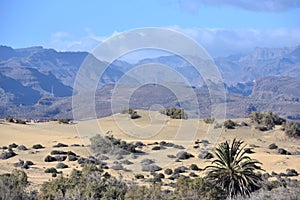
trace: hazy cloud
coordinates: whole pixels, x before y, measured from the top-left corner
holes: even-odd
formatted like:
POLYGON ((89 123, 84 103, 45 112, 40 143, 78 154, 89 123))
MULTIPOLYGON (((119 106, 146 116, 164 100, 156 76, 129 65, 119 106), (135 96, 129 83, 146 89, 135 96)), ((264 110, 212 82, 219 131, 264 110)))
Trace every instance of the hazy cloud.
POLYGON ((120 33, 116 31, 114 31, 111 35, 107 36, 100 36, 95 34, 91 29, 87 28, 84 31, 86 35, 83 37, 79 38, 75 36, 70 33, 61 31, 51 34, 51 40, 42 45, 48 48, 52 48, 57 50, 60 51, 85 51, 90 52, 95 48, 102 42, 109 38, 118 34, 120 33))
MULTIPOLYGON (((296 29, 268 29, 264 30, 258 29, 237 29, 215 28, 182 28, 179 26, 172 26, 170 27, 166 27, 180 32, 192 38, 205 48, 212 57, 221 56, 226 56, 236 54, 244 54, 250 52, 256 47, 291 47, 300 45, 300 28, 296 29)), ((108 38, 116 35, 119 32, 115 32, 110 36, 99 36, 90 31, 86 31, 87 35, 81 38, 77 38, 70 33, 60 32, 52 34, 51 40, 43 46, 53 48, 60 51, 86 51, 90 52, 102 42, 108 38)))
POLYGON ((181 8, 187 11, 192 13, 196 12, 200 9, 202 5, 219 6, 231 6, 239 8, 246 10, 254 11, 267 12, 280 12, 298 8, 300 7, 300 0, 179 0, 179 4, 181 8))
POLYGON ((247 53, 251 51, 256 47, 291 47, 300 45, 300 29, 269 29, 265 30, 255 29, 239 29, 201 28, 197 28, 185 29, 178 26, 171 27, 172 28, 189 36, 195 40, 207 50, 209 54, 214 57, 219 56, 225 56, 235 54, 242 54, 247 53))

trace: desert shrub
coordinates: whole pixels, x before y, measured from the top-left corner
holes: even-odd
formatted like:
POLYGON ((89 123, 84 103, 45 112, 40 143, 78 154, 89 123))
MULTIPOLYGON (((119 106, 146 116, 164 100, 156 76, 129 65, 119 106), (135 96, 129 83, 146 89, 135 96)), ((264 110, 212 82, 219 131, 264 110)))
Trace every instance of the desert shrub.
MULTIPOLYGON (((250 198, 239 198, 242 200, 262 200, 260 199, 269 200, 275 200, 273 199, 280 200, 291 200, 298 199, 300 195, 300 188, 298 187, 287 187, 281 186, 270 190, 262 189, 256 192, 253 192, 250 198)), ((272 189, 272 186, 271 187, 272 189)))
POLYGON ((59 143, 55 145, 53 145, 53 148, 68 147, 68 145, 67 144, 59 143))
POLYGON ((184 166, 181 166, 174 169, 174 174, 185 173, 187 169, 188 170, 189 169, 184 166))
POLYGON ((55 169, 57 168, 52 167, 50 168, 45 169, 45 171, 43 172, 48 173, 57 173, 59 172, 55 169))
POLYGON ((37 199, 35 192, 29 193, 27 193, 27 189, 28 183, 27 179, 27 175, 24 171, 14 169, 11 173, 3 174, 0 175, 0 199, 6 200, 15 199, 37 199))
POLYGON ((299 138, 300 136, 300 123, 298 122, 291 121, 287 121, 283 126, 283 128, 285 132, 286 135, 290 137, 294 137, 299 138))
POLYGON ((129 114, 129 115, 133 113, 135 111, 131 108, 125 108, 127 109, 123 109, 121 112, 121 114, 129 114))
POLYGON ((222 124, 220 123, 216 123, 214 127, 214 129, 222 128, 222 124))
POLYGON ((142 174, 136 174, 135 177, 137 179, 144 179, 144 175, 142 174))
POLYGON ((0 154, 0 159, 4 160, 8 159, 17 155, 14 151, 10 150, 6 151, 5 151, 0 154))
POLYGON ((161 147, 159 146, 155 146, 151 149, 154 150, 161 150, 161 147))
POLYGON ((155 163, 155 161, 151 159, 146 158, 142 160, 141 163, 143 165, 149 165, 155 163))
POLYGON ((18 145, 14 143, 11 144, 7 147, 10 149, 19 147, 18 146, 18 145))
POLYGON ((19 145, 17 148, 19 150, 25 151, 29 149, 27 147, 23 145, 19 145))
POLYGON ((208 151, 204 149, 201 149, 198 155, 198 158, 203 159, 210 159, 214 157, 213 154, 208 151))
POLYGON ((176 158, 181 159, 183 160, 188 159, 195 156, 193 156, 193 155, 185 151, 181 151, 176 154, 176 158))
POLYGON ((12 116, 6 116, 5 119, 7 122, 13 123, 14 121, 14 117, 12 116))
POLYGON ((64 124, 68 124, 73 120, 69 118, 60 118, 62 119, 58 119, 58 121, 61 125, 61 123, 64 124))
POLYGON ((261 125, 258 127, 263 127, 267 130, 271 130, 275 125, 282 125, 286 120, 278 116, 278 115, 271 112, 264 113, 258 112, 252 112, 249 116, 250 119, 257 124, 261 125))
POLYGON ((184 112, 184 109, 180 108, 176 108, 172 107, 174 108, 168 108, 164 110, 161 110, 160 113, 163 114, 164 114, 171 117, 173 119, 188 119, 188 116, 186 112, 184 112))
POLYGON ((115 138, 111 133, 112 132, 107 132, 107 135, 104 137, 98 134, 90 139, 91 143, 91 149, 96 153, 101 153, 105 154, 107 153, 114 154, 118 154, 122 155, 124 154, 135 153, 136 151, 136 147, 135 145, 131 143, 127 143, 126 141, 123 141, 120 139, 115 138))
POLYGON ((141 117, 142 116, 138 115, 137 111, 135 111, 131 114, 130 115, 131 120, 132 119, 136 119, 141 117))
POLYGON ((144 200, 149 199, 154 200, 163 199, 167 199, 162 192, 162 190, 161 186, 162 186, 161 182, 157 182, 151 181, 151 183, 149 187, 144 186, 140 186, 135 184, 130 185, 125 196, 125 199, 144 200))
POLYGON ((60 162, 60 164, 59 162, 56 166, 57 169, 62 169, 70 167, 69 166, 65 164, 60 162))
POLYGON ((43 183, 39 195, 39 199, 102 199, 124 199, 125 194, 127 188, 125 183, 113 177, 108 176, 104 174, 102 169, 93 164, 85 165, 81 171, 73 169, 73 170, 68 178, 60 176, 50 181, 43 183))
POLYGON ((164 179, 165 177, 166 176, 162 173, 156 173, 158 174, 154 174, 154 178, 159 179, 164 179))
POLYGON ((274 143, 271 144, 267 147, 270 149, 277 149, 279 147, 274 143))
POLYGON ((224 127, 228 129, 234 129, 234 128, 236 125, 237 124, 233 121, 229 119, 230 120, 226 120, 224 123, 224 127))
POLYGON ((78 159, 78 157, 77 156, 69 155, 68 157, 68 161, 77 161, 78 159))
POLYGON ((25 121, 21 119, 16 119, 16 122, 14 123, 19 124, 26 124, 26 121, 25 121))
POLYGON ((35 144, 31 147, 34 149, 39 149, 46 148, 44 147, 40 144, 35 144))
POLYGON ((67 158, 67 156, 63 155, 57 155, 59 156, 54 156, 54 158, 58 161, 65 161, 67 158))
POLYGON ((138 115, 137 111, 134 110, 130 108, 126 109, 125 109, 120 112, 123 114, 129 114, 130 118, 132 119, 136 119, 141 117, 142 116, 138 115))
POLYGON ((154 164, 150 164, 148 165, 142 165, 142 171, 151 172, 160 171, 162 168, 154 164))
POLYGON ((176 158, 176 156, 174 155, 168 154, 167 157, 170 158, 176 158))
POLYGON ((175 189, 174 192, 175 199, 222 199, 226 199, 226 197, 223 190, 219 188, 214 186, 209 182, 202 178, 188 179, 190 178, 179 178, 176 183, 175 189))
POLYGON ((117 163, 113 165, 112 164, 111 169, 118 170, 124 170, 124 167, 121 165, 123 164, 117 163))
POLYGON ((191 170, 194 170, 197 171, 201 169, 195 164, 191 164, 190 167, 191 170))
POLYGON ((53 162, 58 160, 56 158, 49 155, 48 154, 44 160, 46 162, 53 162))
POLYGON ((186 149, 181 145, 174 144, 173 147, 173 148, 180 149, 186 149))
POLYGON ((205 118, 204 121, 206 124, 212 124, 215 120, 215 118, 205 118))
POLYGON ((287 155, 290 153, 288 151, 282 148, 279 148, 278 151, 279 154, 283 155, 287 155))
POLYGON ((67 152, 58 150, 54 150, 49 153, 52 155, 67 155, 67 152))
POLYGON ((121 161, 122 164, 127 165, 132 165, 134 163, 130 161, 126 159, 126 160, 121 161))
POLYGON ((25 165, 33 165, 35 164, 31 161, 25 161, 25 165))
POLYGON ((173 170, 169 168, 165 169, 164 173, 168 175, 171 175, 173 172, 173 170))

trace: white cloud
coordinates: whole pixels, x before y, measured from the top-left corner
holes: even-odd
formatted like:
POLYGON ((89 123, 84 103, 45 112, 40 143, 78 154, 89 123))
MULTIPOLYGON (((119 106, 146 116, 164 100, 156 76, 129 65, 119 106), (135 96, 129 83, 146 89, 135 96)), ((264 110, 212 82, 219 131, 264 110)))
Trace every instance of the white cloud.
MULTIPOLYGON (((290 47, 300 45, 300 28, 296 29, 268 29, 264 30, 258 29, 236 29, 214 28, 182 28, 179 26, 166 27, 178 31, 194 39, 202 46, 203 46, 212 57, 221 56, 226 56, 236 54, 244 54, 251 51, 256 47, 290 47)), ((53 33, 50 42, 44 44, 44 47, 53 48, 59 51, 86 51, 90 52, 102 42, 111 37, 120 33, 118 32, 114 32, 109 36, 100 36, 95 34, 90 30, 86 30, 86 36, 79 38, 77 38, 70 33, 62 32, 53 33)))
POLYGON ((202 5, 219 6, 231 6, 247 10, 265 12, 281 12, 294 9, 300 7, 300 0, 179 0, 179 5, 182 9, 192 13, 198 12, 202 5))
POLYGON ((225 56, 235 54, 240 54, 247 53, 251 51, 256 47, 285 47, 296 46, 300 45, 300 29, 268 29, 264 30, 258 29, 236 29, 214 28, 215 29, 207 28, 182 28, 178 26, 174 26, 172 27, 168 27, 183 33, 197 41, 201 45, 208 51, 208 53, 214 57, 219 56, 225 56))
POLYGON ((43 45, 48 48, 52 48, 59 51, 86 51, 90 52, 100 44, 100 43, 104 41, 108 38, 117 34, 119 33, 115 31, 111 36, 99 36, 93 33, 91 29, 86 28, 84 31, 86 36, 82 37, 79 38, 70 33, 61 31, 51 34, 51 40, 47 42, 43 45))

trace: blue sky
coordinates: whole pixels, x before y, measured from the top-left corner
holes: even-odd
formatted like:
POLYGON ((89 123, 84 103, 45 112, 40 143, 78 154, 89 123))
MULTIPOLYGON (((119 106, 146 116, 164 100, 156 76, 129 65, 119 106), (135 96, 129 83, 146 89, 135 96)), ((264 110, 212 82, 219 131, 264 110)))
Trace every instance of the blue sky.
POLYGON ((216 56, 248 52, 257 46, 264 47, 279 47, 300 45, 300 0, 182 0, 108 0, 104 1, 98 0, 47 0, 43 1, 35 0, 20 1, 14 0, 0 0, 0 44, 16 48, 32 46, 42 46, 62 51, 68 50, 91 50, 100 42, 117 33, 137 28, 150 27, 165 27, 177 30, 193 38, 206 48, 211 55, 216 56))

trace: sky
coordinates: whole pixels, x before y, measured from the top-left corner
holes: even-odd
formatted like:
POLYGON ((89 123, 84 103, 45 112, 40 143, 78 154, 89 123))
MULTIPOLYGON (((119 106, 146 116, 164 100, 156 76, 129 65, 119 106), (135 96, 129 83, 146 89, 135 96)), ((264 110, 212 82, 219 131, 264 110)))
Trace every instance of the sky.
POLYGON ((0 45, 10 46, 14 48, 21 48, 33 46, 43 46, 47 48, 53 48, 59 51, 90 51, 107 38, 128 30, 147 27, 155 27, 170 28, 183 33, 197 41, 213 56, 224 56, 251 52, 256 47, 287 47, 300 45, 300 0, 125 0, 43 0, 28 0, 24 1, 10 0, 0 0, 0 45))

